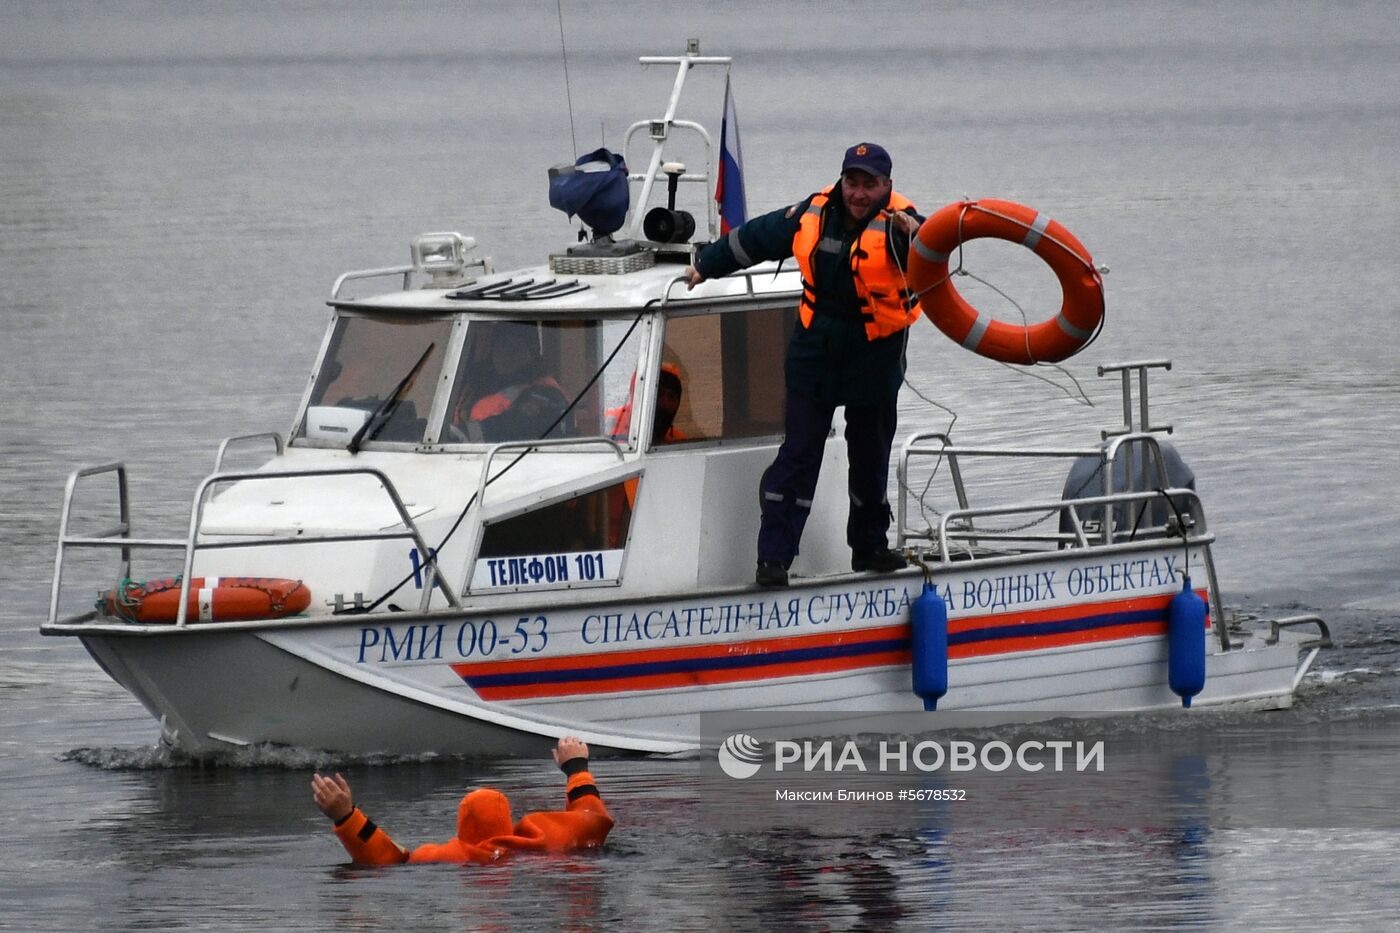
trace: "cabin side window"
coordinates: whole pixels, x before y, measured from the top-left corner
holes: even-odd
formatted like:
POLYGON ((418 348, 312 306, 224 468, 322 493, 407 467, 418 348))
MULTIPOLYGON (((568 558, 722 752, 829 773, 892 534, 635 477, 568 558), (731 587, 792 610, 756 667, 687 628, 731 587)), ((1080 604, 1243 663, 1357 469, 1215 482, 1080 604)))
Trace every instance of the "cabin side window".
POLYGON ((479 552, 468 585, 472 592, 617 584, 619 579, 634 505, 640 481, 636 477, 498 521, 486 523, 479 552))
POLYGON ((439 435, 441 443, 484 443, 603 435, 606 411, 613 398, 624 395, 626 376, 636 365, 641 329, 629 330, 630 321, 515 321, 471 321, 439 435), (601 378, 597 370, 615 349, 619 352, 601 378))
POLYGON ((638 482, 636 478, 530 511, 514 517, 486 525, 480 550, 480 557, 497 557, 622 548, 626 541, 638 482))
POLYGON ((451 321, 414 318, 365 317, 342 315, 337 321, 296 437, 343 446, 355 436, 376 411, 380 413, 361 441, 423 442, 428 416, 451 331, 451 321))
POLYGON ((722 440, 774 436, 784 431, 784 383, 782 359, 796 313, 791 304, 773 308, 669 318, 666 323, 662 361, 658 381, 658 421, 667 421, 669 407, 675 412, 666 430, 654 430, 653 447, 700 440, 722 440))

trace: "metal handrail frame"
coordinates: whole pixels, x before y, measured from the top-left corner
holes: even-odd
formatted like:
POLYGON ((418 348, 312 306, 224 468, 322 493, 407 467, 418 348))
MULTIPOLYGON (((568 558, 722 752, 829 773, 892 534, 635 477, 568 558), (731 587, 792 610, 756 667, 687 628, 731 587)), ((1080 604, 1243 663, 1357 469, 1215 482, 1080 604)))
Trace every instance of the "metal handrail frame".
POLYGON ((292 471, 213 473, 200 482, 193 501, 187 535, 183 538, 131 538, 130 533, 130 509, 126 466, 120 462, 82 468, 70 475, 65 492, 47 625, 69 624, 92 615, 86 612, 61 621, 57 616, 66 550, 70 547, 121 548, 121 579, 130 578, 132 549, 136 548, 184 550, 176 628, 187 626, 189 584, 196 551, 231 548, 373 541, 405 538, 414 541, 429 577, 420 601, 419 612, 427 612, 434 587, 440 588, 453 608, 462 608, 461 599, 441 572, 435 552, 431 551, 390 478, 381 470, 371 467, 347 467, 292 471), (200 542, 205 508, 214 487, 236 482, 358 475, 377 480, 398 514, 403 530, 287 537, 260 537, 254 540, 200 542), (120 524, 96 534, 76 536, 69 533, 73 498, 80 479, 109 472, 117 473, 120 524))

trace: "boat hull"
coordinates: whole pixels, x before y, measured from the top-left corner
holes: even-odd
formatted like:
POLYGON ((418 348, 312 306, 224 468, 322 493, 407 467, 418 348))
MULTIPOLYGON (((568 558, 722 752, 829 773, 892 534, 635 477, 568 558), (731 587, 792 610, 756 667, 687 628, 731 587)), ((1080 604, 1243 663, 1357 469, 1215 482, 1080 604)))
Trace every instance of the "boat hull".
MULTIPOLYGON (((772 710, 882 714, 920 711, 923 703, 911 692, 908 608, 924 582, 915 572, 885 578, 850 574, 804 581, 788 590, 718 590, 693 596, 443 613, 342 616, 333 619, 186 627, 112 626, 76 631, 94 657, 162 723, 166 741, 197 756, 264 742, 356 753, 487 755, 535 755, 561 734, 577 734, 604 750, 670 753, 714 744, 721 736, 706 735, 707 715, 772 710)), ((1167 686, 1166 604, 1175 591, 1180 551, 1161 548, 1103 557, 1064 557, 940 572, 934 581, 950 610, 949 690, 938 711, 997 711, 1072 716, 1178 708, 1182 702, 1167 686)), ((1246 704, 1262 708, 1285 707, 1316 652, 1299 633, 1235 635, 1225 651, 1210 620, 1206 686, 1193 705, 1246 704)))

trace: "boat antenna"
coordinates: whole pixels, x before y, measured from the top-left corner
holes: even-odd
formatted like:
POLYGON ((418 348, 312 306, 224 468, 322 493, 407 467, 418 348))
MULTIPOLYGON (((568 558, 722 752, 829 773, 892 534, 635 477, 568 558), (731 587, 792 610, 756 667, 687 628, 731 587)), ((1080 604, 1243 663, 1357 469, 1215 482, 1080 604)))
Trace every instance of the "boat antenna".
POLYGON ((574 157, 578 158, 578 146, 575 133, 574 116, 572 107, 571 90, 569 77, 562 10, 562 0, 556 0, 561 42, 561 54, 563 62, 563 66, 572 145, 574 157))

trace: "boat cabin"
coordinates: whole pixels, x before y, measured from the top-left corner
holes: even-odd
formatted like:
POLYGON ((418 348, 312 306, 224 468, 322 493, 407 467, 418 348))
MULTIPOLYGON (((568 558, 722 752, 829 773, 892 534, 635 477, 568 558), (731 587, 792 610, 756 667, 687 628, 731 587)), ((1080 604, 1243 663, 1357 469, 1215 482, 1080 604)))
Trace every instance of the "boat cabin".
MULTIPOLYGON (((449 587, 467 595, 624 584, 629 595, 751 583, 758 518, 756 492, 759 475, 773 457, 783 431, 783 351, 795 318, 798 274, 771 265, 688 292, 684 284, 685 254, 670 256, 651 243, 584 245, 550 257, 550 265, 506 274, 452 275, 447 289, 418 266, 348 275, 335 284, 332 319, 277 471, 356 458, 388 475, 442 566, 449 587), (342 293, 347 280, 404 275, 405 289, 358 299, 342 293)), ((205 530, 234 532, 259 502, 277 501, 299 536, 341 534, 394 524, 391 514, 347 528, 346 498, 324 502, 320 490, 263 489, 253 501, 232 488, 209 504, 205 530)), ((829 495, 834 546, 813 545, 807 571, 840 570, 845 559, 841 495, 829 495)), ((844 482, 844 449, 832 444, 831 482, 844 482)), ((394 569, 422 566, 421 554, 406 554, 394 569)))

